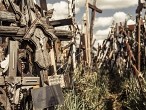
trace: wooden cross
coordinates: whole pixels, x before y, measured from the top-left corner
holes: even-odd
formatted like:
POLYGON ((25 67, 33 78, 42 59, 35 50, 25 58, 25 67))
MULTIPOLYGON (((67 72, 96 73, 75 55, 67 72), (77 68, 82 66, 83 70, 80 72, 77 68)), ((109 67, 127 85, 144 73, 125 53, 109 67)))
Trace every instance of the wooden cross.
POLYGON ((93 29, 94 25, 95 17, 96 12, 101 13, 102 13, 102 9, 101 11, 100 9, 96 7, 96 1, 98 0, 94 0, 93 3, 93 5, 89 3, 88 4, 89 8, 91 8, 92 9, 91 16, 90 29, 90 41, 91 43, 89 44, 92 44, 93 34, 93 29))
POLYGON ((140 33, 141 29, 141 12, 143 8, 143 3, 141 3, 141 0, 138 1, 138 6, 136 10, 137 15, 136 18, 137 25, 136 32, 137 36, 136 34, 137 38, 138 45, 137 48, 137 54, 138 52, 137 59, 137 68, 139 72, 141 68, 141 66, 140 68, 141 64, 141 44, 140 46, 141 42, 141 35, 140 37, 141 31, 140 33))
POLYGON ((85 49, 86 53, 86 60, 89 67, 90 67, 91 61, 91 50, 92 46, 91 48, 92 43, 93 33, 93 29, 95 17, 95 13, 97 12, 102 13, 102 10, 98 9, 96 6, 96 0, 94 0, 94 5, 91 4, 87 1, 89 0, 86 0, 86 31, 85 36, 86 34, 85 39, 85 43, 86 51, 85 49), (89 26, 89 15, 88 17, 89 13, 89 8, 93 9, 92 10, 91 20, 91 24, 89 26))

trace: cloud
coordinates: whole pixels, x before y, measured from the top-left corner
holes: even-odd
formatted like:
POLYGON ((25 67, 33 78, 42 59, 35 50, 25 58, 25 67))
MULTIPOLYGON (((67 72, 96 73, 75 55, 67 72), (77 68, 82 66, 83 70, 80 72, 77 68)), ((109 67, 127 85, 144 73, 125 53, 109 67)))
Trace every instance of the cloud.
POLYGON ((97 6, 102 9, 117 9, 126 8, 137 5, 138 1, 136 0, 97 0, 97 6))
POLYGON ((48 10, 53 9, 53 4, 48 3, 47 6, 48 10))
POLYGON ((113 17, 100 17, 95 19, 94 27, 105 27, 111 25, 113 20, 113 17))
POLYGON ((110 28, 108 28, 104 30, 98 30, 95 34, 94 38, 98 40, 101 40, 106 39, 110 31, 110 28))
MULTIPOLYGON (((64 1, 59 1, 61 2, 57 2, 53 4, 49 4, 49 2, 47 5, 48 9, 54 9, 54 13, 53 14, 52 19, 56 19, 54 20, 59 19, 69 18, 68 17, 68 13, 69 15, 68 8, 68 3, 64 1)), ((75 11, 76 9, 76 14, 81 10, 79 9, 81 8, 77 7, 76 7, 75 11)))
POLYGON ((109 33, 111 29, 110 26, 111 26, 113 21, 116 23, 118 23, 123 22, 121 23, 125 22, 125 21, 128 17, 126 13, 122 12, 117 12, 111 17, 102 17, 96 18, 95 23, 95 27, 107 27, 107 28, 102 30, 98 30, 94 33, 95 37, 94 38, 98 40, 102 40, 107 38, 109 33))
MULTIPOLYGON (((103 9, 117 9, 126 8, 137 5, 138 3, 138 1, 136 0, 97 0, 97 7, 103 9)), ((86 6, 85 5, 86 0, 77 0, 76 4, 80 7, 86 6)), ((93 0, 89 0, 90 3, 93 3, 93 0)))
POLYGON ((52 4, 47 4, 48 8, 49 9, 50 9, 54 8, 54 12, 52 18, 53 19, 61 19, 69 17, 68 16, 68 3, 64 1, 62 1, 52 4))
POLYGON ((95 23, 94 27, 106 27, 111 25, 113 21, 117 23, 122 22, 124 22, 128 17, 126 13, 122 12, 116 12, 113 16, 109 17, 100 17, 95 19, 95 21, 94 25, 95 23))
POLYGON ((86 0, 76 0, 76 5, 77 7, 81 7, 85 6, 85 4, 86 0))
POLYGON ((113 15, 113 19, 116 23, 123 22, 128 18, 127 14, 123 12, 117 12, 113 15))

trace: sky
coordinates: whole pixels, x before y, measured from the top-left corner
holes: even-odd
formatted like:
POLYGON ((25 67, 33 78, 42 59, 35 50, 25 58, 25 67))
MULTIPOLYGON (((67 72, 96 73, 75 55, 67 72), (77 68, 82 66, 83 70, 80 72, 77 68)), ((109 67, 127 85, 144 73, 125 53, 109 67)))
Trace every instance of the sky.
MULTIPOLYGON (((101 42, 102 42, 103 39, 107 38, 107 36, 110 30, 111 25, 113 21, 113 20, 117 23, 122 22, 131 17, 128 15, 131 15, 133 20, 135 19, 135 12, 138 2, 138 0, 97 0, 97 2, 96 6, 103 11, 101 12, 103 13, 96 13, 96 16, 94 24, 94 39, 96 39, 96 43, 101 42)), ((50 9, 54 8, 54 14, 52 18, 52 20, 59 19, 63 19, 68 17, 68 2, 72 1, 70 0, 47 0, 47 4, 49 10, 50 9)), ((85 11, 85 1, 87 0, 76 0, 76 22, 81 28, 83 15, 85 11)), ((93 0, 89 0, 89 1, 92 5, 93 1, 93 0)))

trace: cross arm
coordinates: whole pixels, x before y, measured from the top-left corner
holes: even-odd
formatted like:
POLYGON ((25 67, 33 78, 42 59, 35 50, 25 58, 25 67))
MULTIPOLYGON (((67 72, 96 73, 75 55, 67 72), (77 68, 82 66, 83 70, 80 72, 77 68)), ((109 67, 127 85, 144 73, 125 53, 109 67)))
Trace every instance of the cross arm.
POLYGON ((89 3, 88 4, 89 8, 93 9, 94 10, 99 13, 102 13, 102 10, 96 7, 96 6, 89 3))

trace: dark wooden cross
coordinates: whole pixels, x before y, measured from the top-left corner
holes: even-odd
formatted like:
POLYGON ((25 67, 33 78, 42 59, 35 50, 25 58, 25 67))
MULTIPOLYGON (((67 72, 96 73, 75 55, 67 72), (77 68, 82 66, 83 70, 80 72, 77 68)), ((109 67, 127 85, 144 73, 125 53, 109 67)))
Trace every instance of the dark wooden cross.
POLYGON ((40 0, 40 6, 42 11, 42 15, 44 15, 44 11, 45 11, 49 10, 47 8, 47 4, 46 0, 40 0))

